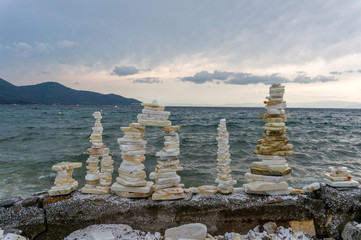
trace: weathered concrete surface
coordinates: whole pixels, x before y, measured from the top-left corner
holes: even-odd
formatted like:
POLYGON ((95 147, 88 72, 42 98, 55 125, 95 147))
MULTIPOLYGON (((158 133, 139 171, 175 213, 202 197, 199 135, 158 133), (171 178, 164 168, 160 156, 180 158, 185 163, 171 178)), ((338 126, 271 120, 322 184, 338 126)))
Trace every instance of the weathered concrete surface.
POLYGON ((290 220, 314 220, 317 236, 329 236, 339 239, 342 231, 347 222, 357 219, 360 209, 361 189, 346 191, 338 191, 329 187, 324 187, 319 190, 308 195, 274 196, 266 196, 248 195, 244 193, 239 193, 228 195, 195 195, 185 200, 167 201, 155 201, 147 199, 127 199, 114 195, 88 195, 75 192, 68 196, 58 198, 42 195, 44 199, 41 204, 25 208, 21 206, 20 200, 11 208, 0 208, 0 227, 9 226, 23 230, 26 236, 38 239, 61 239, 76 230, 95 224, 128 224, 134 229, 153 232, 163 232, 167 229, 185 224, 198 222, 206 225, 210 234, 218 235, 227 232, 245 232, 259 225, 272 221, 287 227, 290 220))
POLYGON ((318 193, 319 199, 323 201, 327 206, 329 217, 326 226, 327 234, 331 237, 338 239, 341 237, 341 234, 345 226, 348 222, 353 221, 361 222, 361 189, 353 189, 345 191, 339 191, 334 188, 330 187, 322 187, 318 193))
POLYGON ((31 239, 38 235, 46 230, 45 215, 43 209, 36 207, 22 207, 19 200, 13 206, 5 208, 0 208, 0 228, 8 232, 16 232, 16 229, 22 231, 22 235, 27 237, 31 239))

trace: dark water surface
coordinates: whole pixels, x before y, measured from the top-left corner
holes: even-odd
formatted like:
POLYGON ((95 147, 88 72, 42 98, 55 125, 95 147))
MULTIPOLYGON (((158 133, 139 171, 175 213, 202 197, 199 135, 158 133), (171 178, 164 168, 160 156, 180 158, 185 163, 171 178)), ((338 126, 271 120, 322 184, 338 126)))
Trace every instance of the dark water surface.
MULTIPOLYGON (((75 170, 73 177, 79 182, 81 188, 84 184, 84 178, 86 173, 85 162, 88 156, 85 152, 86 148, 90 147, 89 139, 94 123, 92 115, 94 111, 102 111, 103 137, 104 144, 109 147, 117 169, 121 163, 120 152, 116 139, 122 137, 119 127, 126 126, 131 122, 137 122, 136 115, 141 112, 142 107, 80 106, 38 106, 0 105, 0 199, 16 195, 27 196, 35 192, 48 190, 52 186, 56 173, 51 171, 51 166, 62 161, 74 161, 83 162, 83 167, 75 170)), ((249 171, 252 162, 257 160, 253 153, 258 141, 263 135, 262 127, 264 123, 258 116, 266 111, 261 108, 223 108, 201 107, 169 107, 165 109, 172 112, 170 119, 173 125, 182 125, 179 131, 181 152, 180 161, 185 170, 178 173, 186 187, 213 184, 216 177, 217 133, 217 126, 221 118, 227 118, 227 128, 230 134, 230 144, 232 176, 238 181, 236 186, 240 186, 245 183, 244 174, 249 171)), ((285 109, 292 116, 286 124, 289 128, 287 135, 297 155, 286 158, 293 169, 293 176, 289 182, 292 187, 301 187, 309 183, 321 180, 323 171, 327 170, 327 166, 346 166, 353 170, 355 177, 361 177, 361 109, 285 109)), ((161 127, 147 127, 146 139, 148 143, 145 163, 147 175, 153 170, 156 164, 155 153, 162 148, 164 139, 161 134, 161 127)))

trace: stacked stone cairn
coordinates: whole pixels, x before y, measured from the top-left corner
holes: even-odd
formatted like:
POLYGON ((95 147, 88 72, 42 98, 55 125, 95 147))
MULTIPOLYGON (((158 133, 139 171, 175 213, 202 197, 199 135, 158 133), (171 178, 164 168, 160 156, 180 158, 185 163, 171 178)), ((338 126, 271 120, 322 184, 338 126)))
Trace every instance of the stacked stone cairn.
POLYGON ((184 185, 179 183, 181 179, 177 172, 184 169, 179 165, 179 156, 180 152, 179 145, 179 137, 177 132, 180 128, 180 126, 170 126, 163 128, 163 134, 165 141, 165 147, 155 155, 159 158, 157 158, 157 163, 155 171, 150 174, 150 178, 155 180, 155 185, 154 187, 155 191, 152 196, 152 200, 167 200, 180 199, 185 197, 183 189, 184 185))
POLYGON ((130 123, 128 127, 121 127, 121 132, 122 130, 125 135, 117 140, 121 151, 122 162, 118 170, 119 175, 116 179, 116 181, 111 188, 114 193, 120 196, 130 198, 140 198, 149 197, 152 193, 153 182, 146 181, 146 173, 144 170, 145 166, 141 163, 145 160, 145 155, 144 157, 147 142, 143 139, 146 131, 145 126, 141 125, 138 123, 130 123))
POLYGON ((103 144, 102 139, 102 135, 103 129, 102 125, 100 121, 102 117, 100 112, 94 112, 93 115, 95 119, 95 123, 93 129, 92 127, 93 132, 90 137, 90 142, 92 143, 92 147, 87 149, 86 152, 90 156, 87 160, 87 173, 85 177, 85 186, 81 189, 82 193, 99 194, 109 194, 112 180, 112 174, 114 170, 113 165, 113 161, 110 155, 110 150, 103 144), (99 172, 99 163, 101 156, 101 172, 99 172))
POLYGON ((163 111, 166 107, 159 105, 155 99, 152 103, 142 103, 142 114, 138 114, 138 123, 131 123, 128 128, 120 128, 124 133, 124 137, 118 140, 122 154, 123 161, 118 171, 120 176, 116 179, 117 182, 112 185, 112 191, 118 195, 123 197, 134 198, 148 197, 155 191, 156 191, 151 198, 155 200, 166 200, 183 198, 184 194, 182 189, 183 185, 179 184, 180 178, 175 172, 184 169, 179 166, 179 138, 176 132, 181 127, 177 126, 171 126, 171 122, 168 119, 171 113, 167 111, 163 111), (156 184, 154 187, 152 182, 145 180, 146 176, 142 162, 145 160, 146 141, 143 140, 146 126, 159 126, 164 127, 163 132, 165 140, 165 148, 161 151, 157 153, 158 163, 154 172, 149 178, 156 179, 156 184))
POLYGON ((291 193, 293 190, 286 181, 289 177, 292 171, 288 165, 285 157, 288 156, 294 155, 294 152, 292 151, 293 145, 289 144, 289 140, 285 136, 287 128, 285 125, 288 115, 285 114, 286 103, 283 99, 284 91, 284 86, 277 84, 273 84, 270 88, 269 93, 270 95, 264 103, 266 104, 267 114, 261 115, 260 116, 266 124, 263 128, 265 135, 258 142, 259 144, 254 152, 257 156, 260 162, 253 162, 251 169, 251 173, 246 173, 245 178, 250 182, 243 185, 246 193, 249 193, 265 195, 285 195, 291 193))
POLYGON ((75 190, 78 186, 78 182, 73 179, 72 176, 74 169, 74 168, 78 168, 82 166, 82 163, 78 162, 62 162, 52 166, 52 171, 57 171, 57 175, 54 182, 55 186, 54 186, 50 189, 49 194, 51 196, 66 195, 70 193, 75 190))
POLYGON ((218 191, 223 194, 228 194, 232 193, 233 187, 236 183, 236 180, 232 180, 230 164, 231 160, 230 158, 229 145, 229 134, 226 128, 226 118, 221 119, 217 129, 218 131, 218 135, 217 139, 218 143, 217 170, 218 172, 215 182, 218 183, 218 191))
POLYGON ((143 109, 142 110, 142 114, 138 114, 137 119, 138 117, 138 123, 144 126, 162 126, 164 127, 171 126, 171 122, 168 119, 171 113, 168 111, 164 111, 165 107, 158 104, 156 100, 152 100, 154 101, 151 103, 144 103, 140 104, 145 108, 143 109))
POLYGON ((354 188, 359 186, 359 182, 354 180, 352 180, 352 176, 351 175, 352 171, 348 170, 347 167, 329 167, 327 172, 324 173, 324 179, 323 179, 326 184, 332 187, 339 188, 354 188))

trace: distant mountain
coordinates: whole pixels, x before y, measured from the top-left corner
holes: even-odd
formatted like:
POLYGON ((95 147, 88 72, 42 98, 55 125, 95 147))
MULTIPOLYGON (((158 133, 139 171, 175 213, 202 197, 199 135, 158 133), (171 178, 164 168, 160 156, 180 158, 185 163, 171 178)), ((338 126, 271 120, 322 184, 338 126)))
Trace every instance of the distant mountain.
POLYGON ((0 104, 49 104, 76 105, 76 104, 83 105, 139 105, 141 101, 131 98, 127 98, 113 94, 103 94, 87 91, 80 91, 69 88, 55 82, 47 82, 34 85, 24 86, 16 86, 0 78, 0 104))

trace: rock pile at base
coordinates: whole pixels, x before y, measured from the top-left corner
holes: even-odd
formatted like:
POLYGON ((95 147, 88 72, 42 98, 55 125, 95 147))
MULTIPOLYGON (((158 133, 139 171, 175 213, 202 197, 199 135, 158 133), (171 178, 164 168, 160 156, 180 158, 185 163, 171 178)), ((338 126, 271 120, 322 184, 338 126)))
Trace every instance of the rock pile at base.
POLYGON ((137 123, 130 123, 128 127, 121 127, 121 132, 122 130, 125 135, 117 140, 121 151, 122 162, 118 170, 119 175, 116 179, 116 183, 113 184, 111 188, 113 192, 122 197, 136 198, 149 197, 152 191, 153 182, 146 182, 146 173, 144 170, 145 166, 141 163, 145 160, 145 155, 144 157, 147 142, 143 139, 146 131, 144 126, 137 123))
POLYGON ((223 194, 228 194, 232 193, 233 187, 236 183, 236 180, 232 180, 230 164, 231 161, 230 157, 229 146, 229 134, 226 128, 226 118, 221 119, 217 129, 218 131, 218 135, 217 139, 218 145, 217 168, 218 173, 215 182, 218 183, 218 191, 223 194))
POLYGON ((90 142, 92 143, 92 147, 87 149, 86 152, 90 156, 87 160, 87 173, 85 179, 86 185, 81 189, 82 193, 99 194, 108 194, 110 191, 110 186, 112 181, 113 165, 113 161, 110 155, 110 150, 103 144, 102 140, 102 136, 103 128, 100 121, 102 117, 100 112, 94 112, 95 123, 93 129, 92 127, 93 132, 90 137, 90 142), (101 172, 99 172, 99 165, 100 157, 102 157, 101 165, 102 167, 101 172))
POLYGON ((285 228, 281 226, 278 227, 274 222, 269 222, 264 225, 260 226, 248 231, 248 233, 244 235, 232 232, 219 235, 214 237, 207 233, 207 228, 204 224, 198 223, 185 224, 177 227, 167 229, 163 235, 158 232, 152 233, 139 230, 133 230, 130 226, 123 224, 110 224, 92 225, 80 230, 75 231, 66 237, 65 240, 72 240, 76 239, 89 240, 104 240, 102 239, 112 240, 182 240, 180 239, 189 240, 255 240, 261 239, 274 240, 288 239, 291 240, 311 240, 312 238, 302 232, 298 232, 290 228, 285 228))
POLYGON ((150 178, 155 180, 154 192, 152 196, 152 200, 165 200, 180 199, 185 197, 183 189, 184 185, 179 183, 181 179, 177 172, 184 169, 179 165, 179 156, 180 152, 179 145, 179 137, 177 132, 180 128, 180 126, 170 126, 163 128, 163 134, 165 141, 164 143, 165 147, 155 155, 159 158, 157 158, 157 163, 155 171, 150 174, 150 178))
POLYGON ((251 169, 251 173, 246 173, 245 177, 250 183, 244 185, 245 192, 249 193, 267 195, 282 195, 291 193, 293 189, 288 184, 285 180, 287 180, 289 175, 292 171, 288 165, 285 157, 288 156, 294 155, 294 152, 292 151, 293 145, 289 144, 289 140, 285 136, 287 128, 285 124, 286 120, 290 116, 285 114, 286 103, 283 99, 284 91, 284 87, 279 84, 273 84, 270 88, 269 93, 270 95, 264 103, 266 104, 267 114, 260 115, 266 123, 263 128, 265 135, 258 142, 259 144, 254 152, 257 156, 260 162, 253 162, 251 169))
POLYGON ((78 162, 62 162, 52 166, 52 171, 57 171, 57 175, 54 182, 55 186, 52 187, 49 191, 49 195, 52 196, 65 195, 70 193, 75 190, 78 186, 78 182, 73 179, 72 176, 74 169, 74 168, 78 168, 82 166, 82 163, 78 162))
POLYGON ((348 170, 347 167, 329 167, 327 172, 324 173, 324 177, 323 181, 328 185, 332 187, 339 188, 352 188, 360 186, 358 181, 352 180, 352 176, 351 175, 352 171, 348 170))

